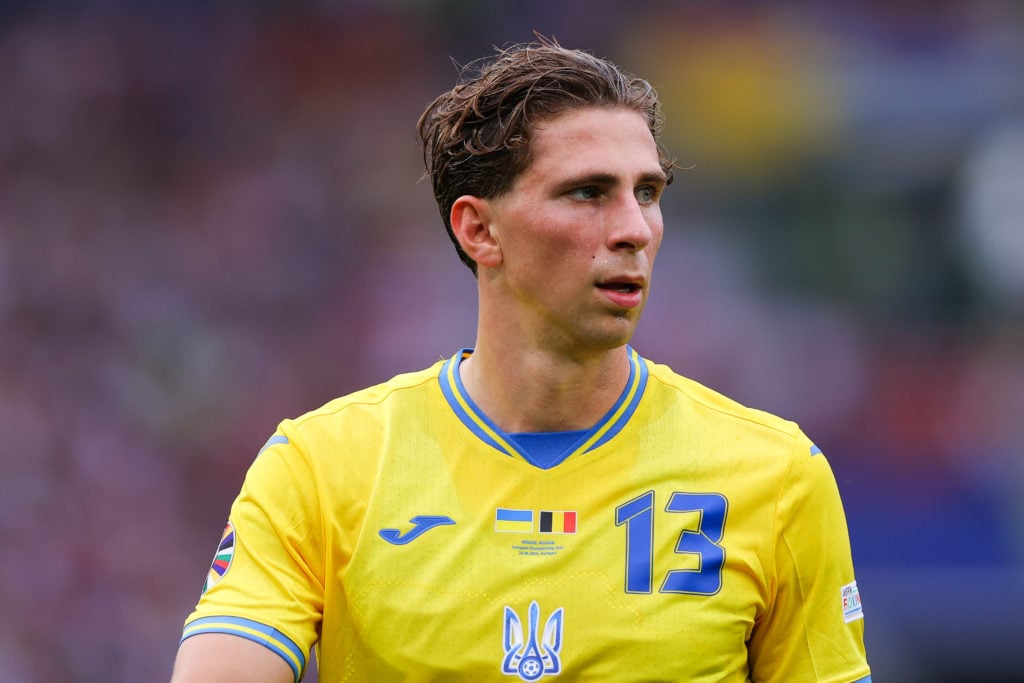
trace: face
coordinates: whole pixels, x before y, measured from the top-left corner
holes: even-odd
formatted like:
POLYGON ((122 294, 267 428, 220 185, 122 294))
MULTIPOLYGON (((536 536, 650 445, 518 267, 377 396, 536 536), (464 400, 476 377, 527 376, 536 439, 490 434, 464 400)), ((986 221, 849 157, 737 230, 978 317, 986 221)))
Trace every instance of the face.
POLYGON ((659 201, 666 184, 666 175, 660 165, 658 150, 642 115, 626 109, 584 109, 568 112, 538 126, 531 141, 532 163, 504 196, 486 201, 490 228, 500 252, 500 262, 488 273, 504 305, 500 312, 511 333, 527 335, 527 341, 569 352, 609 350, 630 340, 647 299, 654 260, 664 233, 659 201))

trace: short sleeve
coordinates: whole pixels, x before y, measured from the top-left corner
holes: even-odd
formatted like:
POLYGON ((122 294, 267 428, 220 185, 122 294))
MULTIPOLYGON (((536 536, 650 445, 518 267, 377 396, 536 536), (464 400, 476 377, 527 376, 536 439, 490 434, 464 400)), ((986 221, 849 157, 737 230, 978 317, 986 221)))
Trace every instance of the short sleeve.
POLYGON ((749 645, 752 677, 755 682, 815 681, 833 683, 848 683, 865 679, 870 674, 863 642, 864 620, 853 567, 846 519, 835 478, 825 455, 800 432, 790 456, 791 461, 779 495, 773 521, 773 566, 771 574, 770 603, 755 625, 749 645))
POLYGON ((324 602, 324 560, 322 523, 317 485, 311 464, 286 420, 264 446, 247 473, 240 493, 232 505, 229 520, 196 608, 186 620, 182 640, 200 633, 231 633, 258 642, 280 655, 289 664, 298 682, 306 666, 306 657, 318 637, 324 602))

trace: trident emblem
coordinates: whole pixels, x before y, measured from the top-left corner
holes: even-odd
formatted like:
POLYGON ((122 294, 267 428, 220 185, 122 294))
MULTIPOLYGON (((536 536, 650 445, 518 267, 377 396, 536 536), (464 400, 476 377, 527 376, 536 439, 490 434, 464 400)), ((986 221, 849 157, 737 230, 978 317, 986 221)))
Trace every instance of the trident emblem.
POLYGON ((535 681, 546 675, 556 675, 561 672, 560 652, 562 644, 563 608, 559 608, 550 615, 545 624, 542 636, 538 642, 540 610, 535 600, 530 604, 528 630, 524 633, 522 622, 514 610, 506 605, 504 612, 503 644, 505 655, 502 666, 502 672, 507 675, 518 675, 522 680, 530 682, 535 681))

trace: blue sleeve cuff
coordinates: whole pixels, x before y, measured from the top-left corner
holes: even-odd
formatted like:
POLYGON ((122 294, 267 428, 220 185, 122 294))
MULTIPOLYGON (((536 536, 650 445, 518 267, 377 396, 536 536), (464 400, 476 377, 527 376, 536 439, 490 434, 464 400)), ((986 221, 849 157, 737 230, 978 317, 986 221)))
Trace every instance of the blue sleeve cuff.
POLYGON ((204 633, 222 633, 242 637, 262 645, 280 656, 292 670, 296 683, 300 681, 306 665, 306 656, 302 649, 286 636, 276 629, 249 619, 225 616, 215 616, 196 619, 185 625, 181 642, 192 636, 204 633))

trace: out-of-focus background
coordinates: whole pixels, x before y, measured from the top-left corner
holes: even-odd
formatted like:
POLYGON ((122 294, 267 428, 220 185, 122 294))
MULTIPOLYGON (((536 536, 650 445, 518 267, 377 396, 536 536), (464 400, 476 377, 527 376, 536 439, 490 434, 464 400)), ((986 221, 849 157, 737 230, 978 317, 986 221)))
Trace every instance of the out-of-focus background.
POLYGON ((1024 4, 1015 1, 715 2, 409 0, 337 2, 44 0, 0 6, 0 681, 156 681, 168 678, 183 620, 194 604, 243 472, 276 424, 346 392, 431 363, 474 341, 475 284, 448 244, 423 171, 413 125, 428 100, 454 83, 455 67, 540 31, 607 57, 651 80, 662 94, 669 123, 665 141, 683 167, 664 202, 667 230, 648 313, 634 344, 641 352, 746 403, 798 420, 831 459, 847 508, 876 682, 1008 681, 1024 670, 1024 4))

